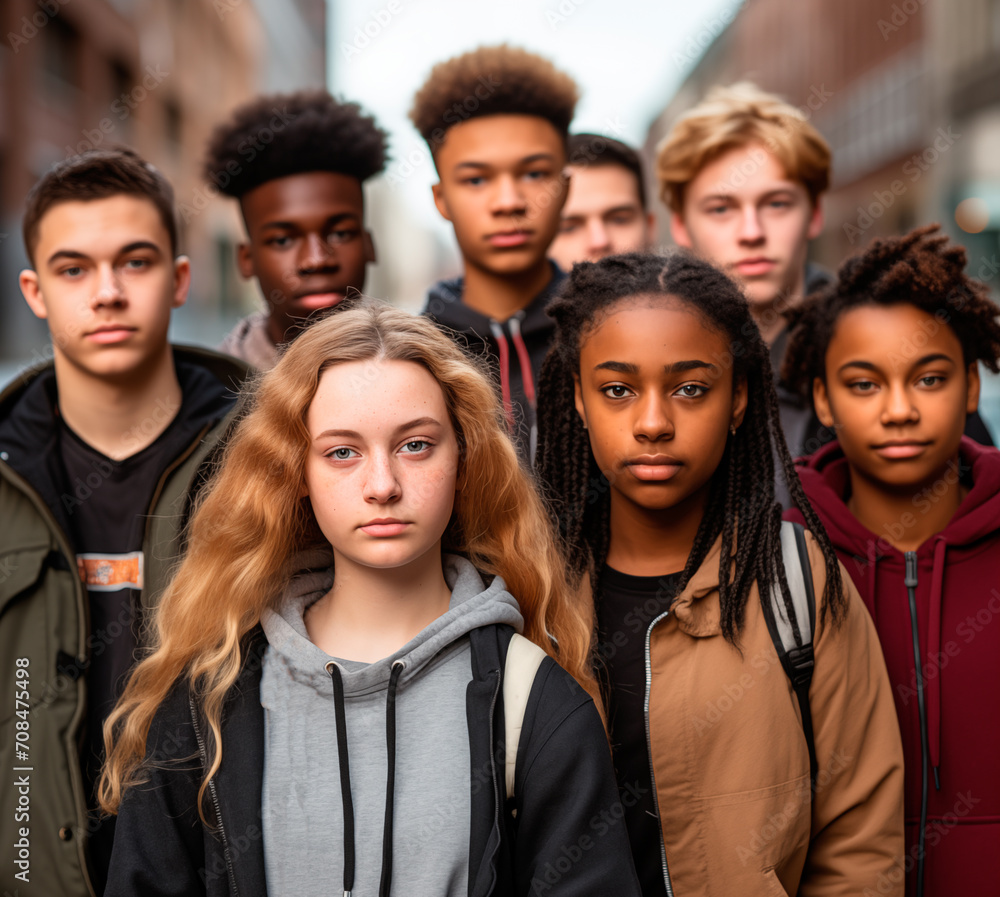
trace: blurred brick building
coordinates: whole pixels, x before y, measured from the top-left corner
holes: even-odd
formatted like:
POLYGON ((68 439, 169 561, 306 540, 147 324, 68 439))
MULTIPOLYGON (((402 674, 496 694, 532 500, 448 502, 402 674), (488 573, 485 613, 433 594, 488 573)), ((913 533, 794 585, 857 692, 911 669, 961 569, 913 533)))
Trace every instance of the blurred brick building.
POLYGON ((260 92, 326 84, 326 0, 3 0, 0 9, 0 278, 0 359, 24 360, 42 350, 47 341, 45 327, 31 316, 17 288, 17 272, 25 262, 20 227, 24 199, 33 182, 54 162, 88 148, 119 143, 131 145, 163 171, 175 187, 179 207, 182 250, 191 256, 194 271, 192 294, 181 317, 190 332, 223 325, 247 300, 247 290, 237 279, 232 252, 242 227, 232 203, 219 198, 200 176, 201 157, 212 127, 239 103, 260 92))

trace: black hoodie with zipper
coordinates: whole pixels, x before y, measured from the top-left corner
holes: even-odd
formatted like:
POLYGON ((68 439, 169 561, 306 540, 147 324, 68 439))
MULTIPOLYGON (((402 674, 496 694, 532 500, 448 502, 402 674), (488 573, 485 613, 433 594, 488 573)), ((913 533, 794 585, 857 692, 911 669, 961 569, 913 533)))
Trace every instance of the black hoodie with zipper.
POLYGON ((536 386, 541 367, 553 339, 556 324, 544 311, 567 275, 551 261, 552 275, 546 287, 522 309, 502 323, 471 308, 463 302, 464 277, 440 281, 429 290, 426 305, 422 313, 438 324, 464 348, 474 356, 486 359, 498 385, 519 454, 529 465, 533 464, 537 441, 536 386))
MULTIPOLYGON (((502 674, 513 627, 490 624, 470 632, 472 675, 466 694, 470 760, 469 889, 470 897, 532 894, 639 897, 606 736, 589 696, 553 661, 546 657, 536 676, 525 711, 517 758, 514 797, 508 801, 504 782, 505 732, 502 674)), ((148 781, 127 791, 120 809, 108 897, 127 894, 244 897, 267 894, 261 812, 266 718, 260 700, 260 684, 267 639, 259 626, 246 639, 243 669, 226 702, 222 719, 223 761, 206 791, 204 806, 211 828, 201 824, 196 807, 210 733, 186 687, 176 686, 154 719, 147 741, 148 781)), ((405 893, 405 858, 396 857, 398 890, 405 893)), ((330 775, 337 775, 336 749, 330 756, 330 775)))

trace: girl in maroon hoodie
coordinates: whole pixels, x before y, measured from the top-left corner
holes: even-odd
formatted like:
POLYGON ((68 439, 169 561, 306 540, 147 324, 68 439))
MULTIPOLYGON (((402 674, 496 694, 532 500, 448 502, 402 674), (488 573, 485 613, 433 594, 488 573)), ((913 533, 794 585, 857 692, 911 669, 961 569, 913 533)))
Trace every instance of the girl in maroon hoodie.
MULTIPOLYGON (((838 432, 838 440, 797 464, 802 484, 876 623, 894 691, 906 762, 907 895, 995 894, 1000 880, 1000 472, 1000 452, 962 437, 966 416, 976 410, 980 385, 977 361, 996 373, 1000 356, 1000 326, 986 287, 964 275, 966 254, 931 225, 897 238, 879 240, 841 266, 837 281, 789 315, 792 329, 783 370, 785 382, 812 397, 820 421, 838 432)), ((785 516, 802 521, 798 509, 785 516)))

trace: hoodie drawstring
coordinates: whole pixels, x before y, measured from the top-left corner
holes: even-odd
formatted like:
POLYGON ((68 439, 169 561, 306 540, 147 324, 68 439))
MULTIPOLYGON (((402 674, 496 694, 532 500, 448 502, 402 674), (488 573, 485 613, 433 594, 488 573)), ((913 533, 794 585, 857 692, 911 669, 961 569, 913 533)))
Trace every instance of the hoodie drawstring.
POLYGON ((905 563, 905 576, 904 583, 908 593, 918 704, 918 713, 921 743, 921 781, 920 828, 918 841, 916 897, 923 897, 924 889, 925 843, 928 806, 928 766, 929 760, 927 719, 924 690, 925 684, 917 618, 916 589, 918 582, 918 560, 916 551, 908 551, 904 553, 905 563))
POLYGON ((511 392, 510 377, 509 347, 502 327, 496 320, 490 320, 491 331, 498 345, 499 362, 502 400, 509 430, 513 433, 515 425, 511 392))
POLYGON ((867 592, 869 599, 865 602, 877 630, 878 615, 877 611, 876 588, 877 564, 878 560, 877 545, 873 540, 869 540, 867 548, 867 563, 868 587, 867 592))
MULTIPOLYGON (((338 663, 331 661, 326 665, 333 685, 344 826, 344 897, 351 897, 355 873, 355 840, 353 803, 350 780, 349 759, 346 729, 346 716, 342 675, 338 663)), ((392 664, 387 694, 386 715, 387 777, 381 875, 378 897, 389 897, 391 887, 396 723, 395 716, 396 692, 399 678, 405 666, 400 660, 392 664)))

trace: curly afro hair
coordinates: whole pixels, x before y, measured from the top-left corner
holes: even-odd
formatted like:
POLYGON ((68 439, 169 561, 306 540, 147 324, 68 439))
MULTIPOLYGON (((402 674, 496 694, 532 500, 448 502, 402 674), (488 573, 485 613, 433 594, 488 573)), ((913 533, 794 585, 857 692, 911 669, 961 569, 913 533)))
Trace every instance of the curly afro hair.
POLYGON ((329 171, 364 180, 384 170, 387 156, 387 134, 356 103, 340 102, 322 89, 262 96, 236 109, 230 121, 217 127, 210 141, 203 169, 205 177, 227 195, 239 198, 263 183, 285 176, 315 171, 329 171))
POLYGON ((988 286, 965 275, 966 253, 963 247, 951 243, 935 223, 914 229, 904 236, 876 240, 841 265, 836 281, 808 298, 803 304, 786 312, 790 333, 781 373, 784 384, 810 400, 815 378, 825 380, 825 356, 840 316, 856 307, 909 304, 947 323, 960 341, 966 365, 980 360, 993 373, 1000 371, 1000 324, 997 319, 1000 309, 989 297, 988 286))
POLYGON ((571 77, 557 69, 546 59, 522 49, 503 45, 483 47, 437 64, 415 96, 409 116, 433 152, 441 144, 448 127, 476 117, 498 114, 520 114, 540 117, 550 122, 561 135, 567 136, 579 95, 577 85, 571 77))

